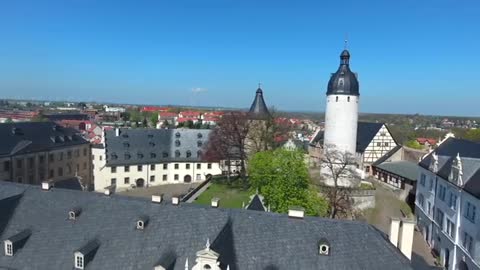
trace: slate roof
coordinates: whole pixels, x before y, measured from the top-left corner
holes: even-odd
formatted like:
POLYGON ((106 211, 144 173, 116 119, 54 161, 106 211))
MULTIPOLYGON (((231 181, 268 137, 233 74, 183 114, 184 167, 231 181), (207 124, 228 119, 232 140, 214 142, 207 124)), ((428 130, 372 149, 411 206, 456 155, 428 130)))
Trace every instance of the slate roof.
POLYGON ((358 122, 357 131, 357 142, 356 151, 362 153, 364 152, 370 143, 381 128, 384 124, 384 123, 359 122, 358 122))
POLYGON ((66 147, 74 145, 87 144, 88 142, 79 135, 77 130, 70 128, 64 128, 52 122, 20 122, 16 123, 8 123, 0 124, 0 157, 18 154, 23 154, 42 151, 47 151, 52 149, 66 147))
POLYGON ((395 161, 391 162, 385 162, 378 165, 376 165, 376 167, 391 173, 408 179, 414 181, 416 181, 418 176, 419 171, 419 167, 418 164, 407 161, 395 161))
POLYGON ((456 158, 457 154, 460 156, 462 164, 463 174, 462 178, 464 183, 463 189, 465 190, 474 196, 480 199, 480 144, 478 143, 462 139, 452 138, 448 138, 445 142, 441 143, 434 151, 421 160, 419 164, 422 167, 428 170, 432 160, 434 152, 438 157, 438 170, 437 174, 444 179, 448 180, 451 170, 453 160, 456 158))
POLYGON ((327 95, 353 95, 358 96, 360 95, 359 90, 359 85, 356 74, 351 71, 349 65, 350 54, 347 50, 343 50, 340 56, 341 61, 338 70, 334 73, 332 75, 328 83, 327 95))
POLYGON ((143 164, 150 164, 166 162, 192 162, 201 161, 201 157, 205 150, 211 130, 205 129, 120 129, 119 136, 116 136, 116 130, 112 130, 106 131, 105 141, 107 157, 107 166, 143 164))
MULTIPOLYGON (((357 129, 357 141, 356 152, 363 153, 378 132, 382 127, 384 123, 359 122, 358 122, 357 129)), ((316 133, 315 137, 311 140, 311 144, 315 144, 319 142, 323 143, 324 135, 324 131, 319 131, 321 132, 316 133)))
POLYGON ((196 252, 204 249, 207 238, 212 242, 211 249, 220 254, 220 264, 223 270, 228 264, 231 269, 369 269, 412 269, 408 260, 378 231, 366 223, 310 217, 295 220, 283 214, 235 209, 212 208, 204 206, 189 204, 172 205, 168 202, 157 204, 144 199, 69 190, 54 188, 46 192, 39 187, 0 181, 0 233, 1 241, 27 228, 31 229, 32 233, 25 245, 11 257, 0 254, 0 268, 25 269, 73 269, 74 253, 91 241, 98 241, 99 247, 85 269, 151 269, 161 261, 171 265, 165 268, 183 270, 187 257, 191 267, 195 261, 196 252), (329 256, 318 255, 318 241, 323 238, 328 239, 331 252, 329 256), (149 216, 149 222, 143 231, 135 229, 137 218, 142 215, 149 216), (68 212, 75 207, 81 207, 82 211, 75 220, 68 220, 68 212))
POLYGON ((262 119, 267 119, 271 116, 269 112, 263 97, 263 92, 261 88, 259 87, 256 92, 256 95, 254 100, 251 106, 248 114, 250 118, 255 119, 259 119, 264 120, 262 119))

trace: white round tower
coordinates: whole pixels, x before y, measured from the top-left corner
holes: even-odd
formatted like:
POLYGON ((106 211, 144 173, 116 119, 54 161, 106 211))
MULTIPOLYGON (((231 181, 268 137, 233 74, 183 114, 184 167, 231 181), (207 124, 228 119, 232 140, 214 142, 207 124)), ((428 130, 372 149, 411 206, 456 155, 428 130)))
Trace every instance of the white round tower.
MULTIPOLYGON (((324 155, 328 154, 327 151, 332 150, 342 154, 347 153, 353 158, 356 152, 358 114, 359 98, 359 85, 356 74, 351 71, 349 65, 350 53, 345 49, 340 56, 341 61, 338 69, 331 77, 328 84, 326 103, 324 141, 324 155)), ((331 184, 329 180, 326 178, 326 184, 331 184)), ((321 173, 328 173, 323 168, 321 173)))

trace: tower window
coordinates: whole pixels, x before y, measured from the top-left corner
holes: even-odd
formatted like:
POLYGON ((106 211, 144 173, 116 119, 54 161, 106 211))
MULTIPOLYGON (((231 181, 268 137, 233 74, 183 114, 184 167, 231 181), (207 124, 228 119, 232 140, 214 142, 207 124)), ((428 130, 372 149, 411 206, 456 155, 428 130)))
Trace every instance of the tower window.
POLYGON ((338 102, 339 98, 340 97, 336 96, 336 102, 338 102))
POLYGON ((347 97, 347 102, 350 102, 350 97, 347 97))

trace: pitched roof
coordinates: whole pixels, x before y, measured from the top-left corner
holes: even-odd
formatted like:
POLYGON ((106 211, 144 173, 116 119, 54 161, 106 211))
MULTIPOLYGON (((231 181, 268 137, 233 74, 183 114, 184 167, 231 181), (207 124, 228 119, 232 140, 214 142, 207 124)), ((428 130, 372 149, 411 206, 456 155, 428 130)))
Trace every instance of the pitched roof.
POLYGON ((201 160, 201 154, 208 142, 209 135, 212 130, 204 129, 119 129, 119 136, 116 136, 116 130, 112 130, 106 131, 105 141, 107 156, 107 166, 118 165, 141 164, 180 161, 188 161, 192 162, 201 160))
POLYGON ((271 117, 263 97, 263 92, 261 88, 259 87, 256 92, 256 95, 254 100, 251 106, 248 114, 250 118, 255 119, 266 119, 270 117, 271 117))
POLYGON ((19 122, 17 123, 8 123, 0 124, 0 156, 7 156, 15 154, 31 153, 33 152, 46 151, 51 149, 89 143, 84 139, 78 135, 78 131, 72 128, 64 128, 52 122, 19 122))
POLYGON ((356 151, 361 153, 365 151, 365 150, 378 132, 382 127, 385 123, 378 123, 362 122, 358 122, 357 131, 357 142, 356 151))
POLYGON ((264 211, 266 210, 261 199, 258 194, 255 194, 249 204, 246 209, 251 210, 260 211, 264 211))
POLYGON ((444 179, 448 180, 451 171, 453 159, 454 160, 458 154, 461 159, 463 172, 462 179, 464 183, 463 189, 479 199, 480 197, 480 143, 478 143, 462 139, 453 138, 449 138, 442 143, 433 151, 423 159, 420 161, 419 165, 428 170, 432 160, 434 152, 438 157, 438 170, 437 174, 444 179))
POLYGON ((407 161, 395 161, 391 162, 385 162, 374 166, 388 172, 406 178, 413 181, 416 181, 418 176, 419 171, 419 167, 418 164, 407 161))
MULTIPOLYGON (((357 129, 357 142, 356 151, 361 153, 365 151, 365 150, 378 132, 382 127, 385 124, 383 123, 358 122, 357 129)), ((318 142, 323 143, 324 135, 324 131, 318 131, 314 135, 314 136, 310 142, 311 144, 315 144, 318 142)))
POLYGON ((7 268, 26 269, 34 266, 38 269, 71 269, 73 265, 73 253, 91 241, 98 241, 99 245, 92 260, 87 264, 86 269, 151 269, 160 261, 174 264, 173 269, 183 269, 187 258, 193 265, 197 251, 202 250, 207 238, 212 240, 211 249, 220 254, 220 264, 223 270, 227 263, 231 269, 330 269, 411 269, 409 262, 388 240, 370 225, 361 222, 334 220, 315 217, 307 217, 303 219, 293 219, 283 214, 235 209, 213 208, 190 204, 172 205, 168 203, 156 204, 144 199, 60 189, 42 190, 38 187, 0 181, 0 196, 11 196, 0 200, 0 212, 3 217, 0 222, 0 236, 2 240, 26 228, 32 228, 32 234, 24 246, 13 257, 0 255, 0 265, 7 268), (330 256, 318 255, 318 240, 327 238, 331 246, 330 256), (146 215, 150 218, 147 226, 142 231, 134 228, 139 215, 146 215), (75 207, 81 207, 82 213, 74 220, 67 219, 68 212, 75 207), (2 220, 9 220, 4 225, 2 220))

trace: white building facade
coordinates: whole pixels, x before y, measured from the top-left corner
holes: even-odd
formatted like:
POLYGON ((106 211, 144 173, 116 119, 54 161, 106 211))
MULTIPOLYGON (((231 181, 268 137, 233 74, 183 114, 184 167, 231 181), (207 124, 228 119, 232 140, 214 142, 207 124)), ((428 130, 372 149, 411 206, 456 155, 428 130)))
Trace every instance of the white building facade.
POLYGON ((480 207, 480 144, 451 138, 444 142, 433 152, 425 157, 420 163, 421 168, 417 182, 417 186, 415 206, 415 212, 417 220, 417 225, 425 240, 438 256, 445 269, 480 269, 480 219, 477 211, 480 207))
POLYGON ((218 175, 222 173, 220 162, 212 162, 203 160, 202 155, 208 141, 209 130, 171 129, 118 129, 107 131, 104 144, 92 147, 93 173, 95 190, 101 192, 106 188, 110 188, 114 186, 116 190, 124 190, 165 184, 201 182, 214 175, 218 175))

